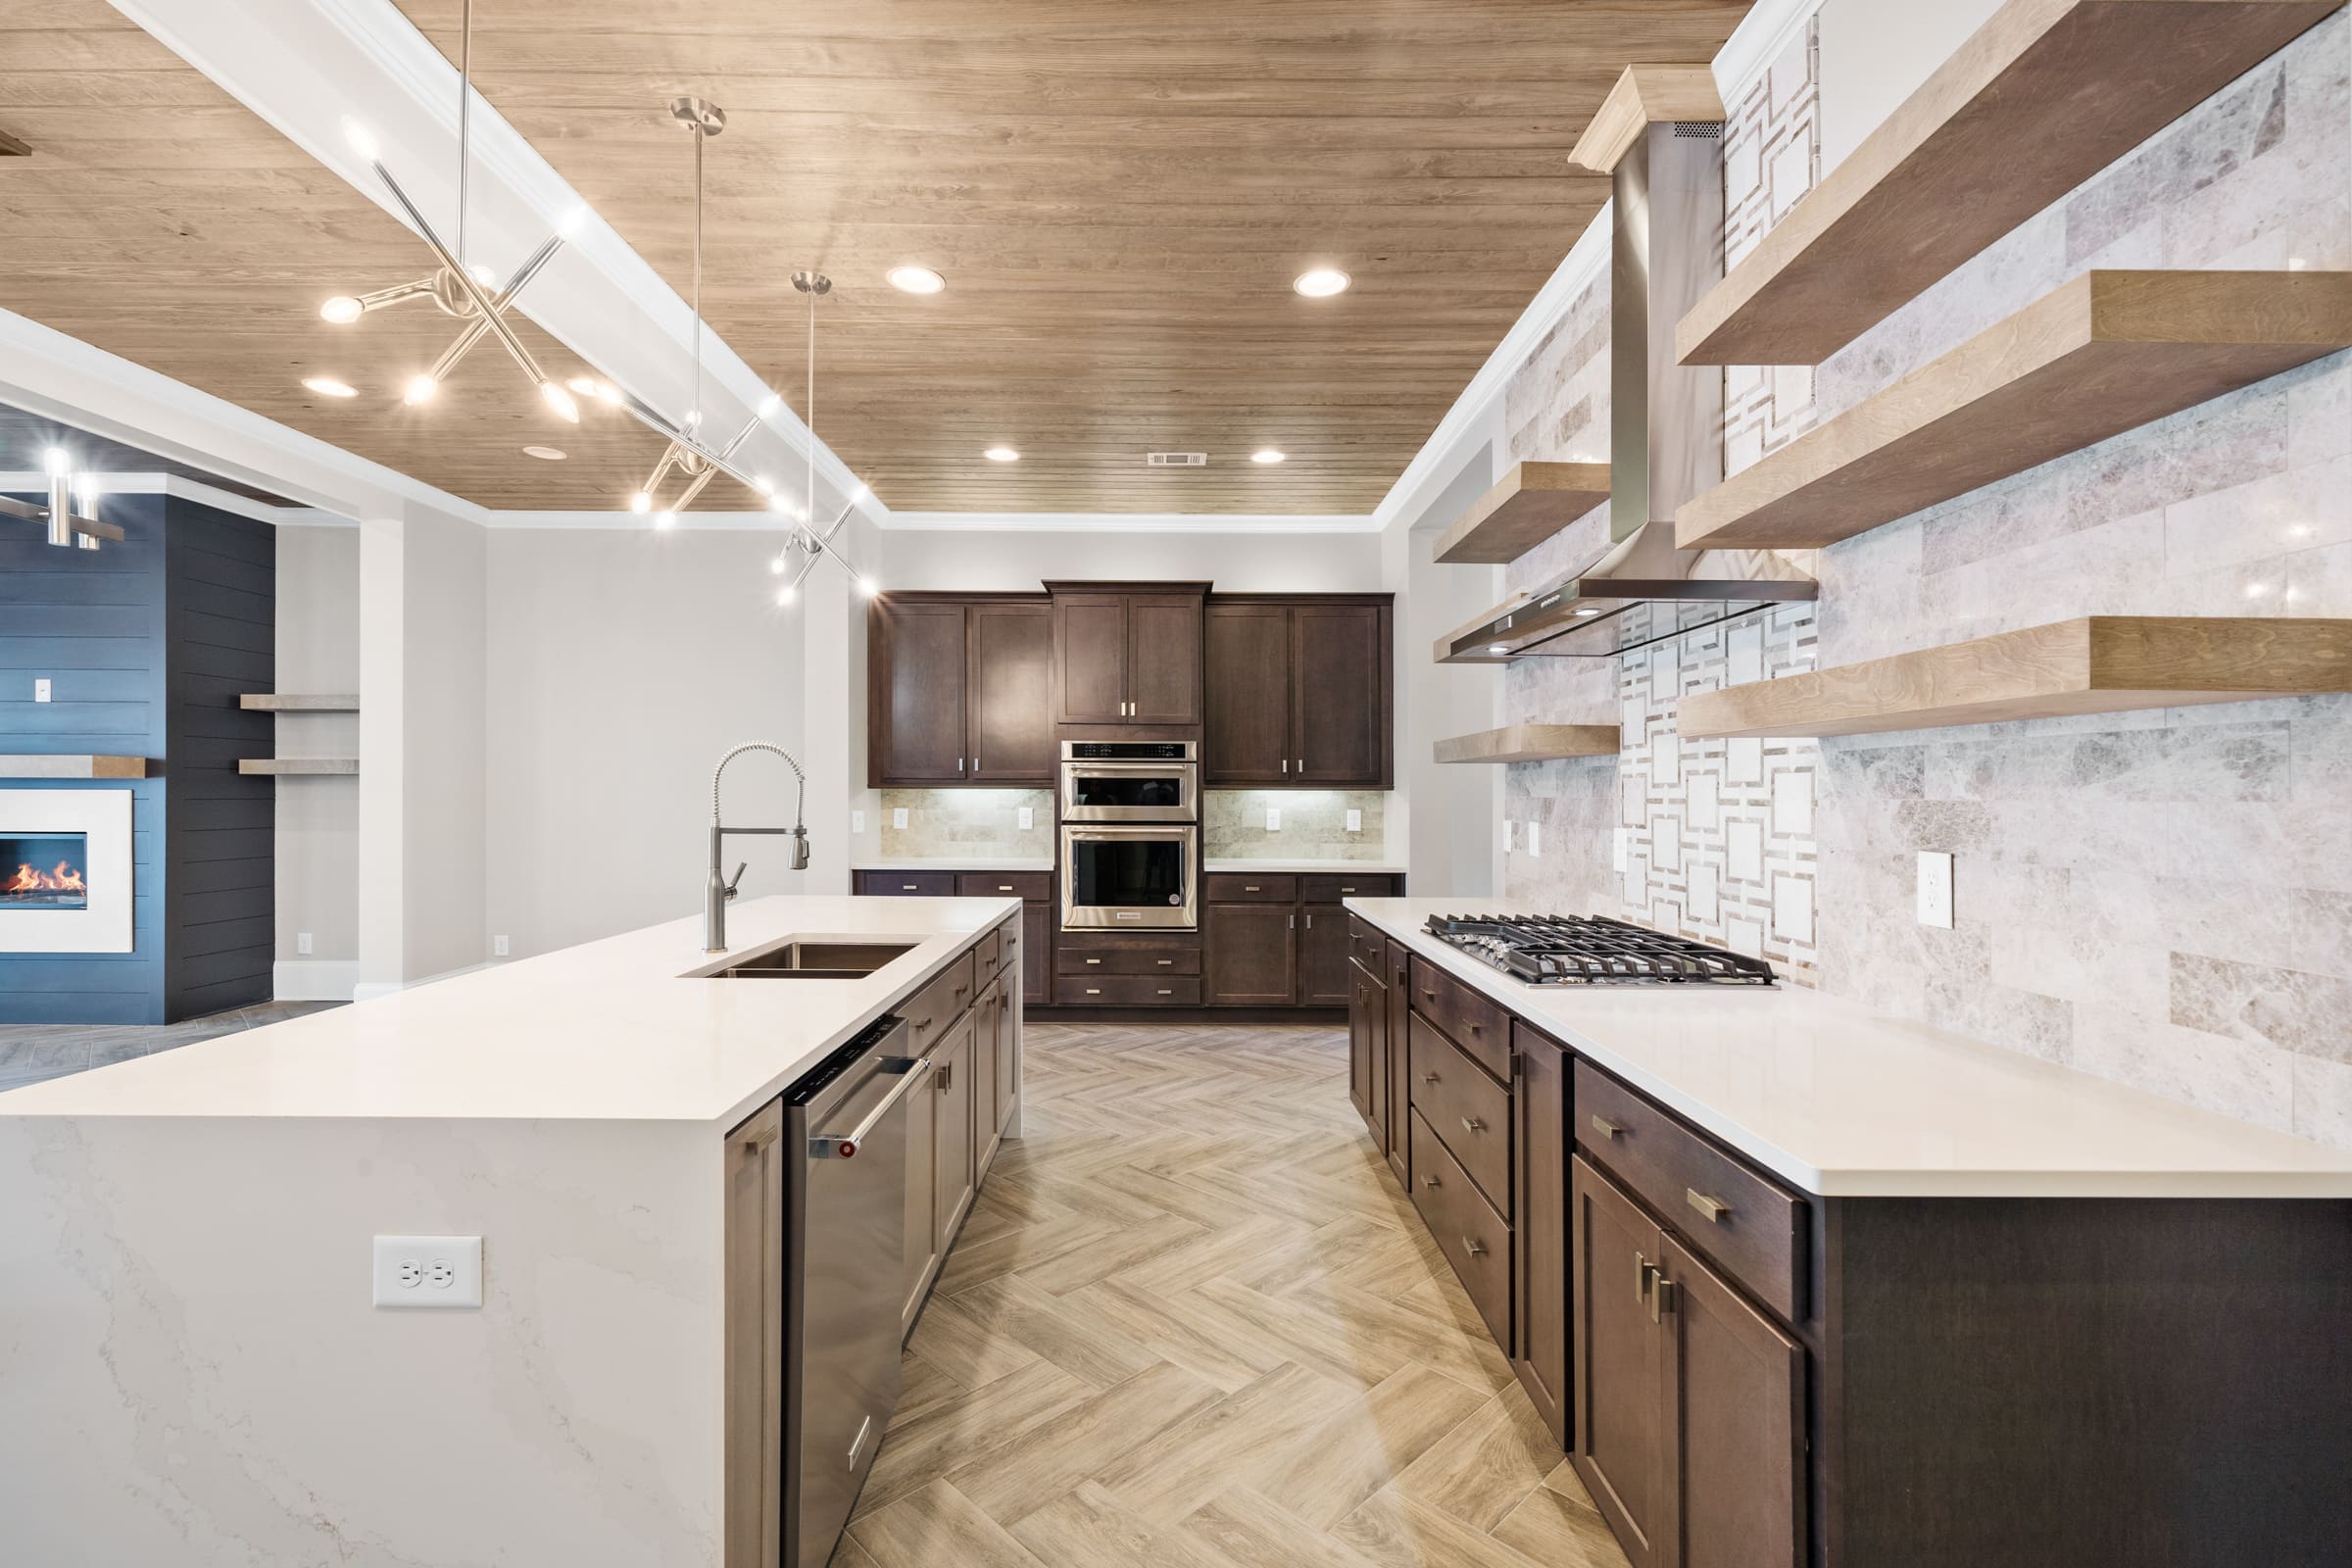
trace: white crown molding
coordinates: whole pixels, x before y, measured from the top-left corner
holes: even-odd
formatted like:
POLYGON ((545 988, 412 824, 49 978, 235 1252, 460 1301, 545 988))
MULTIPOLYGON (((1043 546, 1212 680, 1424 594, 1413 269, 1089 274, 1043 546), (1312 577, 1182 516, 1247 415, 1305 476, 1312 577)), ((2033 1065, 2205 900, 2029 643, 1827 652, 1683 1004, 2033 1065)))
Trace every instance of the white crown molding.
POLYGON ((658 529, 650 516, 623 511, 510 511, 491 512, 484 519, 485 527, 509 530, 581 530, 686 533, 691 532, 771 532, 780 535, 799 526, 795 519, 766 512, 687 512, 676 514, 676 521, 667 529, 658 529))
MULTIPOLYGON (((94 476, 101 481, 96 502, 101 509, 108 495, 166 495, 277 526, 357 526, 351 520, 309 508, 282 508, 227 491, 187 476, 163 472, 126 472, 99 471, 94 476)), ((33 470, 0 470, 0 493, 29 494, 45 491, 48 481, 44 472, 33 470)), ((102 510, 96 515, 106 521, 102 510)))
POLYGON ((1251 533, 1333 534, 1378 532, 1381 524, 1369 514, 1123 514, 976 513, 921 513, 895 512, 877 525, 890 531, 999 531, 1143 534, 1177 533, 1251 533))
POLYGON ((1725 105, 1736 105, 1751 86, 1799 36, 1825 0, 1756 0, 1714 59, 1712 70, 1725 105))

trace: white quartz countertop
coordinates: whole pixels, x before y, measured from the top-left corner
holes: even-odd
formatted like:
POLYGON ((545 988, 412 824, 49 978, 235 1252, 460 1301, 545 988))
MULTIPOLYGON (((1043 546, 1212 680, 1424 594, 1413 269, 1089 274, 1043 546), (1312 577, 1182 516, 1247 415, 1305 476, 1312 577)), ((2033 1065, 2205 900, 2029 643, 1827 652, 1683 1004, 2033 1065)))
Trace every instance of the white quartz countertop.
POLYGON ((948 857, 853 858, 851 864, 852 870, 888 871, 1052 871, 1055 865, 1053 857, 1002 856, 985 858, 948 857))
POLYGON ((1202 861, 1204 871, 1210 873, 1270 873, 1404 874, 1408 868, 1404 865, 1352 859, 1323 858, 1280 859, 1256 858, 1217 858, 1202 861))
POLYGON ((729 951, 737 955, 788 938, 915 939, 916 947, 865 978, 842 980, 680 979, 718 960, 704 955, 700 915, 0 1094, 0 1116, 188 1116, 593 1119, 735 1123, 950 962, 979 932, 1019 912, 1016 899, 906 899, 775 896, 738 903, 728 913, 729 951))
MULTIPOLYGON (((1427 935, 1421 926, 1431 912, 1461 912, 1462 900, 1357 899, 1346 907, 1798 1188, 1820 1196, 2185 1197, 2352 1197, 2352 1153, 2175 1102, 2114 1082, 1869 1009, 1785 982, 1775 987, 1530 987, 1427 935)), ((1503 901, 1485 901, 1480 910, 1542 912, 1503 901)))

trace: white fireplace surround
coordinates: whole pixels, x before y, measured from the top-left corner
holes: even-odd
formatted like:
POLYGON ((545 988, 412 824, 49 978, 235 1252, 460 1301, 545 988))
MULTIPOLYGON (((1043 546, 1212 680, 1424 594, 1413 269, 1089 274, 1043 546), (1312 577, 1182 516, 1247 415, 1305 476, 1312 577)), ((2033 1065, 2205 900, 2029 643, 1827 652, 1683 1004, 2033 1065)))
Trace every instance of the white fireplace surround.
POLYGON ((0 909, 0 953, 74 954, 130 953, 134 951, 132 790, 124 789, 56 790, 0 789, 0 834, 78 833, 85 836, 85 876, 89 885, 87 906, 80 909, 0 909))

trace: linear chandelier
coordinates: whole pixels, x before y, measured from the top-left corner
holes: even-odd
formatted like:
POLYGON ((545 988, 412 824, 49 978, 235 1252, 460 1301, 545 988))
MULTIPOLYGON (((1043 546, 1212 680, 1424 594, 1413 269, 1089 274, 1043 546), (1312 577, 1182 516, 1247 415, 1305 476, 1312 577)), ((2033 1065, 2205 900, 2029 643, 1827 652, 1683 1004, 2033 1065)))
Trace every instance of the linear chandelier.
POLYGON ((44 469, 48 482, 46 507, 18 501, 0 495, 0 515, 44 525, 48 545, 96 551, 104 540, 122 541, 125 536, 120 527, 102 522, 86 513, 94 513, 99 486, 96 475, 74 472, 70 456, 61 448, 51 447, 44 453, 44 469), (75 493, 85 513, 74 511, 75 493))
POLYGON ((445 242, 384 163, 374 137, 360 123, 346 119, 343 129, 354 152, 364 159, 436 256, 438 268, 420 278, 360 296, 340 295, 323 302, 319 316, 333 324, 351 324, 376 310, 417 299, 428 300, 445 314, 466 323, 429 370, 410 378, 402 400, 413 406, 429 401, 462 360, 486 335, 494 334, 551 410, 574 424, 581 415, 571 392, 545 372, 507 318, 517 297, 565 242, 561 232, 549 236, 494 295, 495 272, 466 260, 470 162, 470 69, 471 0, 465 0, 462 17, 460 121, 457 219, 454 246, 445 242))

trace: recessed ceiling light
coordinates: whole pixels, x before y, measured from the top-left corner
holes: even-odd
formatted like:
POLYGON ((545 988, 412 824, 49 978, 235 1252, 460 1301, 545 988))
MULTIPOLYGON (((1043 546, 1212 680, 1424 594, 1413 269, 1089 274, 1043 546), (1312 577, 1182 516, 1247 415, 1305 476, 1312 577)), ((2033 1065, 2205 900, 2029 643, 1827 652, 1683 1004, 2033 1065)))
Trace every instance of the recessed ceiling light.
POLYGON ((544 445, 526 445, 521 450, 525 455, 538 460, 553 462, 565 460, 567 455, 564 451, 544 445))
POLYGON ((1602 612, 1598 608, 1578 608, 1574 612, 1577 616, 1584 617, 1597 616, 1602 612))
POLYGON ((1503 655, 1509 652, 1507 645, 1490 645, 1488 651, 1490 655, 1503 655))
POLYGON ((928 295, 940 293, 945 288, 945 279, 939 272, 927 268, 909 265, 893 268, 886 274, 886 280, 901 291, 917 295, 928 295))
POLYGON ((1321 268, 1303 272, 1294 279, 1294 289, 1302 296, 1317 298, 1333 296, 1346 291, 1352 283, 1349 274, 1337 269, 1321 268))
POLYGON ((1251 462, 1261 465, 1276 465, 1285 461, 1286 455, 1281 451, 1269 448, 1258 451, 1252 455, 1251 462))
POLYGON ((998 445, 985 450, 984 456, 991 461, 1002 463, 1011 463, 1019 461, 1020 455, 1018 451, 1007 446, 998 445))
POLYGON ((322 396, 340 399, 348 399, 356 396, 356 389, 340 380, 322 377, 305 377, 301 384, 306 388, 322 396))

